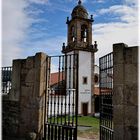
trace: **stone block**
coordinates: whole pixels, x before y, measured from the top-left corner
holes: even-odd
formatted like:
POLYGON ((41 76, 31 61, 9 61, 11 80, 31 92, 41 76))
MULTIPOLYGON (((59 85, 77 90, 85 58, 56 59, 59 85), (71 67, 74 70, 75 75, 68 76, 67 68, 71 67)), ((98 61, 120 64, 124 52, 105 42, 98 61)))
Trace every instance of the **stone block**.
POLYGON ((29 69, 33 68, 34 66, 34 61, 35 57, 31 56, 32 57, 28 57, 26 60, 26 68, 29 69))
POLYGON ((35 58, 35 66, 36 68, 41 67, 43 66, 41 65, 45 65, 46 61, 46 54, 41 52, 40 53, 36 53, 35 58))
POLYGON ((21 85, 21 97, 29 97, 34 91, 33 86, 21 85))
POLYGON ((119 125, 123 125, 124 123, 124 106, 122 105, 116 105, 114 106, 113 107, 113 118, 114 126, 119 125))
POLYGON ((114 65, 119 64, 123 64, 124 62, 124 52, 126 47, 129 47, 125 44, 123 43, 119 43, 117 44, 113 44, 113 61, 114 65))
POLYGON ((138 140, 138 126, 133 125, 131 126, 126 126, 125 129, 125 140, 138 140))
POLYGON ((132 52, 132 48, 128 47, 130 48, 125 49, 124 58, 125 64, 132 64, 132 56, 133 56, 132 52))
POLYGON ((29 132, 31 133, 27 134, 26 140, 36 140, 37 136, 38 135, 34 132, 29 132))
POLYGON ((113 84, 124 84, 124 75, 125 77, 124 68, 124 64, 117 64, 113 66, 113 84))
POLYGON ((136 106, 132 106, 126 105, 124 106, 125 112, 125 117, 124 115, 125 121, 124 119, 125 125, 126 126, 133 126, 133 125, 137 126, 138 124, 138 107, 136 106))
POLYGON ((121 85, 114 84, 113 89, 113 98, 112 96, 113 100, 113 105, 123 105, 124 103, 123 104, 124 100, 124 87, 125 86, 121 85))
POLYGON ((124 140, 124 132, 125 134, 124 130, 124 126, 122 125, 114 125, 114 136, 113 140, 124 140))
POLYGON ((129 82, 130 83, 139 81, 138 80, 138 66, 135 64, 125 64, 125 70, 124 68, 125 72, 125 82, 129 82))
POLYGON ((138 51, 139 53, 138 47, 131 47, 133 48, 132 51, 132 55, 133 53, 132 58, 132 63, 134 64, 138 64, 139 60, 138 62, 138 54, 139 56, 138 51))
POLYGON ((25 80, 26 83, 31 82, 29 83, 34 83, 35 81, 35 69, 33 68, 31 69, 27 72, 27 74, 25 80))
POLYGON ((130 83, 132 84, 126 84, 124 87, 125 94, 124 95, 124 104, 129 106, 130 105, 134 106, 138 106, 138 85, 136 84, 130 83))
POLYGON ((12 82, 11 80, 12 84, 11 94, 9 94, 9 99, 15 101, 19 101, 20 93, 20 85, 21 81, 20 83, 21 76, 20 78, 21 68, 21 61, 23 60, 13 60, 12 71, 12 82))
POLYGON ((46 80, 46 74, 47 70, 46 69, 46 65, 45 65, 41 67, 40 72, 40 82, 45 82, 46 80))
POLYGON ((45 94, 46 86, 46 82, 42 82, 40 83, 39 96, 43 96, 41 95, 45 94))

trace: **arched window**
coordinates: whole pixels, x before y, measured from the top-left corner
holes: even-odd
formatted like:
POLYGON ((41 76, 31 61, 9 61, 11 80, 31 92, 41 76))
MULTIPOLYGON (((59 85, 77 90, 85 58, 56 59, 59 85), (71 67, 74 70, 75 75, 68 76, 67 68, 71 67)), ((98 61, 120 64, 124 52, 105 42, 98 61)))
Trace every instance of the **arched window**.
POLYGON ((99 84, 99 75, 97 74, 95 74, 94 78, 94 82, 96 85, 99 84))
POLYGON ((73 43, 75 40, 75 27, 73 25, 71 28, 71 39, 73 43))
POLYGON ((81 28, 81 41, 86 42, 87 42, 87 37, 88 33, 87 26, 86 25, 82 25, 81 28))

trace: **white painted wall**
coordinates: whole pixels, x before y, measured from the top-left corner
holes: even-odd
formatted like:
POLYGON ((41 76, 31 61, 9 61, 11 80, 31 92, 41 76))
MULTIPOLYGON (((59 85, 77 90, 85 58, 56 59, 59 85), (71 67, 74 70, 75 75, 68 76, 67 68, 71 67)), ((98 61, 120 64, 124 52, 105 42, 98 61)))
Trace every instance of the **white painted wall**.
POLYGON ((88 103, 88 113, 91 113, 91 93, 92 95, 91 90, 91 70, 92 72, 91 65, 91 52, 79 51, 79 107, 78 111, 79 109, 79 114, 82 114, 82 103, 88 103), (87 77, 88 79, 88 80, 87 84, 83 84, 83 77, 87 77))
MULTIPOLYGON (((92 96, 91 89, 91 70, 92 72, 91 65, 91 52, 79 51, 79 78, 78 83, 79 81, 78 85, 79 89, 78 88, 79 94, 79 98, 78 113, 80 114, 84 113, 82 111, 82 104, 84 103, 88 103, 88 113, 91 113, 91 94, 92 96), (83 77, 87 77, 88 78, 88 82, 87 84, 83 84, 83 77)), ((69 89, 69 80, 69 76, 67 76, 67 89, 69 89)), ((71 73, 71 74, 70 80, 72 85, 73 80, 72 77, 73 77, 73 73, 71 73)), ((67 54, 74 54, 74 52, 72 51, 69 53, 67 54)), ((68 59, 67 64, 69 67, 69 61, 68 59)), ((67 71, 67 75, 69 75, 69 71, 67 71)), ((74 87, 70 86, 72 88, 74 87)))

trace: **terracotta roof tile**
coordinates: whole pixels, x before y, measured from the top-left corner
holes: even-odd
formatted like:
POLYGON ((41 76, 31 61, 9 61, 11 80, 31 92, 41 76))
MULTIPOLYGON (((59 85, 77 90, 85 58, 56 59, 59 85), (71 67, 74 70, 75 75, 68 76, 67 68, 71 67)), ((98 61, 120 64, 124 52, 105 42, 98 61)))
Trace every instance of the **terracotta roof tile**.
POLYGON ((51 73, 50 76, 50 84, 51 86, 56 84, 62 81, 63 80, 65 80, 65 76, 64 73, 60 72, 61 73, 57 72, 55 73, 51 73))

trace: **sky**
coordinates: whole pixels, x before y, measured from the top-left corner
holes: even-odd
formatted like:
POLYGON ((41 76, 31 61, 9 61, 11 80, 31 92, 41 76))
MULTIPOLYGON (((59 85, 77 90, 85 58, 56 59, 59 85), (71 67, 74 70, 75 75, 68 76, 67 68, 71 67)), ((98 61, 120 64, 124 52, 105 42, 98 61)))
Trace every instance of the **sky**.
MULTIPOLYGON (((43 52, 49 55, 60 55, 63 42, 67 43, 67 30, 66 19, 68 15, 71 19, 71 14, 72 10, 77 4, 77 0, 2 0, 2 66, 12 66, 12 59, 23 59, 29 56, 33 56, 38 52, 43 52)), ((92 13, 94 18, 93 29, 93 45, 95 40, 97 41, 98 47, 98 51, 95 56, 95 63, 98 64, 99 57, 103 56, 112 51, 112 46, 113 44, 122 42, 125 43, 129 46, 134 46, 138 45, 138 0, 83 0, 82 3, 89 13, 89 17, 92 13)))

